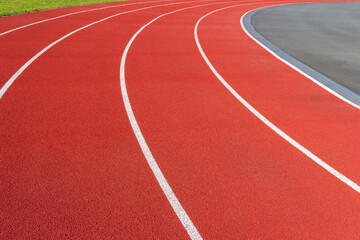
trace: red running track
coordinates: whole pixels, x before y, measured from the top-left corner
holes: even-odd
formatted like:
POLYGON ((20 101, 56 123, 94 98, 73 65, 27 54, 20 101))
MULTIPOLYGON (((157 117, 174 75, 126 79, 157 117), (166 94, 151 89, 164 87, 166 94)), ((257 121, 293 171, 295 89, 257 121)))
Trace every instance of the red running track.
MULTIPOLYGON (((116 239, 120 238, 143 239, 181 239, 201 237, 205 239, 360 239, 360 202, 359 193, 331 174, 286 141, 262 122, 246 108, 223 86, 204 61, 195 42, 194 33, 195 25, 201 17, 217 9, 244 4, 216 12, 203 19, 198 26, 199 41, 209 60, 231 87, 270 121, 307 149, 354 182, 360 184, 359 144, 360 120, 359 111, 337 98, 280 62, 249 38, 240 26, 240 17, 249 10, 265 6, 291 2, 279 1, 264 2, 248 1, 201 1, 174 4, 168 1, 161 3, 144 3, 77 14, 35 25, 0 37, 1 58, 0 83, 1 88, 17 70, 43 48, 70 32, 90 23, 120 12, 157 5, 161 6, 120 15, 77 32, 52 47, 32 63, 10 86, 0 100, 0 239, 54 238, 59 239, 116 239), (124 105, 119 76, 121 59, 128 42, 137 31, 156 17, 183 8, 188 8, 159 18, 139 32, 128 50, 125 70, 126 88, 134 116, 152 154, 167 181, 199 235, 188 231, 189 226, 183 226, 149 166, 129 121, 128 112, 124 105)), ((11 28, 61 14, 99 7, 91 6, 61 9, 2 18, 11 28)))

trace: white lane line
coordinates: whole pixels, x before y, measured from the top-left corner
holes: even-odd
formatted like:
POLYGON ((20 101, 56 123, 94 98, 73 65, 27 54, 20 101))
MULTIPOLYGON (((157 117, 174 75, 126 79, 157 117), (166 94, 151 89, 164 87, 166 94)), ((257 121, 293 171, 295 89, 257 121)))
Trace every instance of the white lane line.
POLYGON ((55 17, 50 18, 42 20, 28 24, 0 33, 0 37, 9 33, 35 25, 53 20, 65 17, 82 13, 100 10, 111 8, 121 7, 125 6, 142 4, 160 2, 164 2, 171 1, 173 0, 162 1, 161 0, 157 1, 141 2, 135 3, 123 4, 119 5, 115 5, 104 7, 91 9, 85 10, 80 11, 66 14, 55 17))
POLYGON ((123 100, 128 117, 132 128, 141 148, 144 155, 155 177, 167 198, 173 209, 176 214, 186 230, 191 239, 203 239, 187 214, 174 193, 160 169, 148 146, 144 137, 137 122, 131 106, 126 87, 125 72, 125 64, 127 55, 130 48, 132 44, 138 35, 148 26, 157 20, 165 16, 181 11, 188 9, 204 6, 226 3, 225 1, 220 3, 215 3, 199 5, 180 9, 163 14, 155 18, 149 22, 137 31, 130 40, 127 45, 124 51, 121 59, 120 70, 120 84, 123 100))
POLYGON ((39 52, 29 60, 11 77, 4 85, 0 90, 0 100, 8 89, 13 83, 23 72, 26 69, 38 58, 44 53, 52 47, 63 40, 72 35, 80 31, 98 23, 102 22, 120 15, 131 13, 139 11, 158 7, 190 3, 197 2, 199 1, 187 1, 183 2, 178 2, 174 3, 151 6, 137 9, 123 12, 116 14, 110 16, 94 22, 82 27, 77 29, 62 37, 50 44, 39 52))
MULTIPOLYGON (((266 50, 276 58, 290 67, 313 82, 327 91, 340 99, 345 102, 358 109, 360 109, 359 105, 349 100, 335 91, 328 87, 323 84, 322 83, 303 71, 302 70, 291 63, 282 58, 262 43, 249 33, 244 24, 243 20, 246 15, 253 11, 255 11, 260 9, 262 8, 258 8, 249 11, 242 16, 240 22, 242 27, 244 31, 249 37, 266 50)), ((268 6, 268 7, 281 6, 279 5, 273 5, 272 6, 268 6)), ((285 4, 280 4, 283 5, 287 5, 285 4)))
POLYGON ((360 186, 356 184, 356 183, 349 179, 326 163, 293 139, 277 127, 267 119, 253 107, 234 90, 217 71, 211 63, 204 52, 199 41, 198 36, 198 27, 201 21, 206 17, 216 12, 226 9, 227 8, 222 8, 211 12, 205 15, 198 20, 196 24, 194 29, 194 33, 196 44, 203 58, 211 70, 218 79, 241 103, 266 125, 296 148, 329 172, 357 192, 360 193, 360 186))

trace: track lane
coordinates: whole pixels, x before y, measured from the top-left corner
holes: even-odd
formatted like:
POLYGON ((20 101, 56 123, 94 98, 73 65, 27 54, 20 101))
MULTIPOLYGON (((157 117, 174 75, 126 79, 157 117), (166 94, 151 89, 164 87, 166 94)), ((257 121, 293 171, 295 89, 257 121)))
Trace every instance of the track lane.
POLYGON ((110 237, 131 238, 188 238, 186 232, 172 210, 145 161, 129 125, 121 100, 118 76, 118 70, 121 54, 130 36, 145 23, 165 12, 180 8, 174 5, 143 12, 139 12, 107 21, 105 25, 95 26, 75 35, 52 49, 44 55, 22 75, 17 87, 7 93, 0 105, 1 127, 1 151, 2 166, 0 170, 2 195, 0 204, 4 221, 1 222, 1 236, 8 238, 34 238, 42 236, 53 238, 106 238, 110 237), (120 21, 129 26, 121 31, 115 31, 120 21), (107 46, 102 45, 106 40, 107 46))
MULTIPOLYGON (((39 51, 49 47, 50 44, 56 44, 56 42, 73 34, 96 23, 96 21, 101 22, 118 15, 126 14, 135 11, 141 11, 147 9, 164 5, 177 5, 182 3, 180 2, 174 2, 172 3, 156 4, 152 5, 146 4, 142 7, 126 6, 119 11, 118 9, 107 9, 100 12, 81 14, 81 16, 72 16, 67 18, 68 22, 64 20, 59 23, 55 22, 48 22, 14 33, 9 36, 0 39, 1 49, 2 53, 0 59, 0 63, 3 67, 0 71, 0 84, 1 88, 0 99, 7 90, 8 86, 4 85, 6 84, 10 86, 16 77, 18 69, 26 63, 32 61, 31 59, 34 55, 39 54, 39 51), (68 24, 69 20, 73 24, 68 24)), ((188 1, 184 1, 185 4, 188 1)))
MULTIPOLYGON (((359 199, 357 193, 320 168, 260 122, 245 109, 222 87, 203 62, 193 41, 193 27, 198 19, 208 12, 199 13, 193 10, 183 13, 179 13, 155 23, 137 39, 128 57, 127 66, 129 68, 127 77, 129 96, 136 117, 150 148, 174 191, 202 234, 204 238, 295 238, 300 236, 304 238, 356 238, 359 234, 359 199)), ((223 15, 213 20, 210 30, 227 26, 227 30, 235 30, 226 23, 233 15, 223 15)), ((251 7, 237 9, 237 30, 241 30, 238 19, 251 7)), ((213 34, 217 42, 226 39, 227 35, 213 34)), ((223 65, 230 63, 222 57, 223 65)), ((220 51, 216 56, 222 56, 220 51)))
POLYGON ((231 8, 238 6, 233 6, 231 7, 227 7, 215 10, 200 18, 197 22, 194 29, 194 35, 197 46, 205 62, 206 62, 210 69, 218 79, 236 99, 240 102, 253 114, 266 125, 270 128, 281 137, 294 147, 300 151, 331 174, 346 184, 354 190, 360 193, 360 186, 345 176, 325 162, 288 135, 271 122, 236 92, 218 72, 214 67, 204 52, 199 41, 198 34, 198 27, 202 20, 214 13, 225 10, 231 8))
MULTIPOLYGON (((355 182, 360 183, 360 166, 357 160, 360 155, 359 145, 360 139, 356 133, 360 132, 360 123, 354 119, 360 119, 359 111, 346 103, 337 98, 288 67, 258 46, 240 30, 236 31, 230 31, 219 28, 206 31, 199 30, 199 35, 203 34, 209 41, 204 41, 204 50, 215 67, 229 84, 274 124, 327 163, 355 182), (240 58, 228 58, 228 54, 233 52, 247 56, 246 63, 240 58), (231 66, 246 64, 246 69, 231 69, 231 66), (224 36, 221 42, 214 39, 219 34, 224 36), (244 45, 234 44, 234 40, 244 42, 244 45), (264 69, 256 72, 252 69, 264 69), (227 65, 223 64, 226 58, 227 65), (243 76, 240 80, 238 76, 243 76)), ((234 22, 237 15, 236 10, 229 9, 215 14, 220 16, 234 16, 228 23, 230 27, 236 29, 240 26, 234 22)), ((204 19, 204 25, 213 25, 216 21, 216 15, 212 20, 210 15, 210 19, 204 19)))
POLYGON ((125 70, 126 59, 130 48, 133 43, 138 35, 147 27, 153 23, 161 18, 189 9, 211 5, 215 4, 202 4, 204 5, 199 5, 180 9, 163 14, 152 20, 145 25, 136 32, 130 40, 127 45, 122 56, 120 67, 120 85, 124 103, 129 120, 132 127, 135 135, 143 152, 145 157, 157 180, 168 200, 184 227, 187 231, 191 239, 202 239, 202 238, 194 225, 191 220, 188 216, 175 195, 159 167, 148 146, 145 139, 142 134, 133 112, 128 95, 126 87, 125 70))

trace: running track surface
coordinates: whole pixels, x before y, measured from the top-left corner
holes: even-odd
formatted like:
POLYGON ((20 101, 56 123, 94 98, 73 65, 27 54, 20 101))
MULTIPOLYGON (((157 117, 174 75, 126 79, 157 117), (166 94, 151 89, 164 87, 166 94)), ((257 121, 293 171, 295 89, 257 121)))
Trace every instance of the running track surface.
POLYGON ((0 239, 186 239, 190 238, 221 239, 360 239, 360 193, 337 178, 300 151, 262 122, 225 88, 206 63, 195 40, 196 35, 203 51, 215 69, 239 95, 272 123, 301 145, 356 184, 360 183, 360 111, 336 97, 272 56, 246 34, 240 24, 240 19, 247 11, 266 6, 297 2, 291 1, 178 1, 109 3, 45 11, 0 18, 0 33, 34 22, 70 13, 97 8, 103 9, 75 14, 34 25, 0 36, 0 85, 2 89, 10 78, 30 59, 47 46, 67 34, 88 24, 121 12, 132 11, 95 24, 77 32, 50 48, 29 65, 16 79, 0 98, 0 239), (160 185, 148 163, 149 154, 134 133, 134 127, 138 126, 156 163, 172 190, 164 195, 164 184, 160 185), (124 105, 126 91, 137 125, 129 122, 129 105, 124 105), (126 86, 120 86, 120 65, 124 60, 126 86), (179 207, 168 196, 176 196, 188 223, 179 216, 179 207), (129 42, 136 32, 155 18, 173 11, 177 11, 163 16, 144 28, 129 42), (194 28, 200 18, 213 11, 222 8, 201 20, 194 34, 194 28), (116 5, 124 6, 104 8, 116 5))

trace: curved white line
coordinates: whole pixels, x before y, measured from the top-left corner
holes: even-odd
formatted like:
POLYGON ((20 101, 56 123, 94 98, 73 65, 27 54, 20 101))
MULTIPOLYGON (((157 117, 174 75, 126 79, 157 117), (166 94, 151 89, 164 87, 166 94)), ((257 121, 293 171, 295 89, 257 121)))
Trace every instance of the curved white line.
MULTIPOLYGON (((345 102, 354 107, 360 110, 360 106, 344 97, 325 85, 318 81, 314 78, 284 59, 282 58, 259 41, 250 34, 246 29, 243 23, 244 16, 248 14, 249 12, 260 9, 262 8, 258 8, 249 11, 242 16, 240 22, 243 29, 246 34, 253 40, 262 47, 279 60, 281 61, 302 75, 309 79, 316 84, 335 96, 345 102)), ((272 5, 275 6, 279 6, 277 5, 272 5)), ((283 5, 285 4, 280 4, 283 5)))
MULTIPOLYGON (((149 3, 161 2, 165 2, 167 1, 163 1, 159 0, 160 1, 153 1, 145 2, 133 3, 117 5, 110 6, 98 8, 91 9, 85 10, 80 11, 66 14, 55 17, 50 18, 42 20, 28 24, 0 33, 0 37, 9 33, 25 28, 42 23, 53 20, 65 17, 82 13, 100 10, 111 8, 127 6, 132 5, 136 5, 144 3, 144 4, 149 3)), ((173 1, 171 0, 166 0, 169 1, 173 1)))
POLYGON ((139 11, 158 7, 174 5, 188 3, 197 2, 195 1, 187 1, 185 2, 181 2, 151 6, 137 9, 123 12, 116 14, 110 16, 94 22, 87 25, 83 27, 77 29, 62 37, 50 44, 39 52, 29 60, 11 77, 4 85, 0 90, 0 100, 8 89, 13 83, 22 73, 25 69, 26 69, 38 58, 44 53, 52 47, 63 40, 72 35, 80 31, 98 23, 102 22, 120 15, 139 11))
POLYGON ((222 8, 211 12, 205 15, 198 20, 195 26, 194 31, 195 41, 198 48, 202 56, 206 63, 214 74, 218 79, 232 94, 234 96, 250 111, 265 124, 296 148, 311 159, 347 185, 360 194, 360 186, 346 177, 342 174, 323 161, 311 152, 297 142, 277 127, 267 119, 253 107, 234 90, 217 71, 211 63, 204 52, 200 44, 198 37, 198 27, 201 21, 206 17, 216 12, 226 9, 227 8, 222 8))
POLYGON ((177 198, 175 194, 166 180, 150 150, 143 135, 137 122, 131 106, 126 87, 125 72, 125 64, 127 55, 130 48, 136 37, 148 26, 160 18, 181 11, 188 9, 204 6, 226 3, 225 1, 220 3, 215 3, 199 5, 180 9, 163 14, 155 18, 149 22, 137 31, 130 40, 127 45, 124 51, 121 59, 120 70, 120 84, 123 100, 128 117, 132 128, 141 148, 144 155, 159 184, 176 214, 186 230, 191 239, 203 239, 199 233, 177 198))

